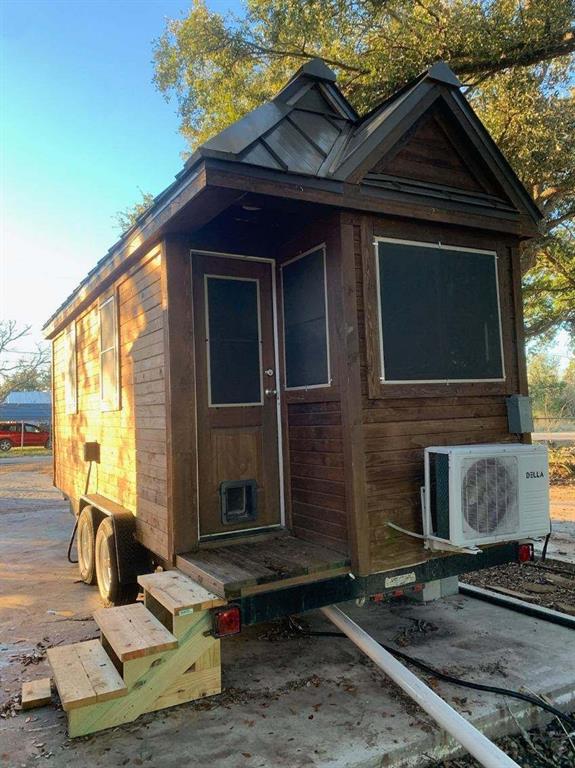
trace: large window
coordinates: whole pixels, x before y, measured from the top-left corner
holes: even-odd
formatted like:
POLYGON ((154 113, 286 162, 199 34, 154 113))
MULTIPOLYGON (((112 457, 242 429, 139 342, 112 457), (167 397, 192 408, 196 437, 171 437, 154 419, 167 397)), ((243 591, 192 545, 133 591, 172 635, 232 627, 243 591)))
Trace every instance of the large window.
POLYGON ((116 300, 114 294, 100 304, 100 377, 101 411, 119 410, 120 406, 119 368, 118 351, 118 334, 116 300))
POLYGON ((64 372, 64 382, 65 410, 66 414, 75 414, 77 411, 77 368, 76 345, 76 325, 74 321, 64 330, 64 363, 65 367, 64 372))
POLYGON ((497 258, 494 252, 476 250, 440 245, 380 239, 376 244, 380 331, 381 379, 385 382, 437 382, 496 381, 504 379, 497 273, 497 258))
POLYGON ((330 371, 326 290, 325 248, 320 247, 284 264, 282 270, 283 309, 286 389, 301 389, 330 385, 330 371))

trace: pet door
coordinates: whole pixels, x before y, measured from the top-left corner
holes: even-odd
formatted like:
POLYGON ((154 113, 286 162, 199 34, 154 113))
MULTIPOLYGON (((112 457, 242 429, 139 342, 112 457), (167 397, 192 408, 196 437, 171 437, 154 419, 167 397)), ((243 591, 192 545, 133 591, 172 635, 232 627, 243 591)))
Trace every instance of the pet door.
POLYGON ((257 516, 257 486, 255 480, 244 480, 242 481, 225 481, 220 484, 221 514, 221 519, 223 524, 236 524, 255 520, 257 516))

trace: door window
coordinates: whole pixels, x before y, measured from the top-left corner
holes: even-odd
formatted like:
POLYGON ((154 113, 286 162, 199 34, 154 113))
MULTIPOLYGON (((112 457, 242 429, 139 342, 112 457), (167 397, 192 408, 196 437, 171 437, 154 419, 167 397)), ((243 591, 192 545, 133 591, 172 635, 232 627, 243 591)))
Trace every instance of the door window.
POLYGON ((251 279, 205 275, 206 306, 206 334, 209 387, 209 406, 262 405, 261 341, 259 301, 259 280, 251 279))

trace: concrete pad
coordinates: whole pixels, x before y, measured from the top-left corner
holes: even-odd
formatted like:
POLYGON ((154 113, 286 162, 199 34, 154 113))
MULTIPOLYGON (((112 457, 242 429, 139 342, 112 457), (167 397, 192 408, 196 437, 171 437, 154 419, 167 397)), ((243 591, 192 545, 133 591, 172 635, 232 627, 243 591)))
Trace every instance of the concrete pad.
MULTIPOLYGON (((413 767, 457 753, 458 748, 433 721, 368 661, 347 638, 283 637, 267 625, 253 627, 222 643, 224 695, 146 716, 135 723, 70 743, 64 736, 64 722, 50 709, 41 718, 47 724, 40 741, 54 753, 53 766, 114 766, 141 754, 145 764, 182 768, 182 758, 193 755, 195 765, 212 765, 218 768, 326 766, 332 768, 413 767)), ((429 605, 369 605, 361 609, 350 603, 341 607, 371 635, 391 646, 399 638, 403 650, 455 675, 497 685, 544 694, 564 709, 575 706, 575 668, 572 655, 573 631, 457 595, 429 605)), ((528 728, 545 720, 540 712, 520 702, 432 681, 433 689, 491 738, 517 729, 516 721, 528 728)), ((29 728, 21 717, 0 727, 0 753, 8 756, 7 766, 20 766, 29 728)), ((312 629, 334 629, 318 612, 307 617, 312 629)))

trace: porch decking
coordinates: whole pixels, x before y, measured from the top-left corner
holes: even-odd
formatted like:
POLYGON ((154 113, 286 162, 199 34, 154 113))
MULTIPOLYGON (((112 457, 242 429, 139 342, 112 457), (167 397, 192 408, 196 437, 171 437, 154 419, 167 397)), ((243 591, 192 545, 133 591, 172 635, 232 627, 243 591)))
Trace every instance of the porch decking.
POLYGON ((324 547, 309 543, 286 534, 270 537, 263 537, 259 540, 241 543, 224 543, 220 546, 179 555, 176 562, 179 569, 216 594, 228 599, 283 587, 330 578, 350 571, 350 560, 347 556, 324 547))

